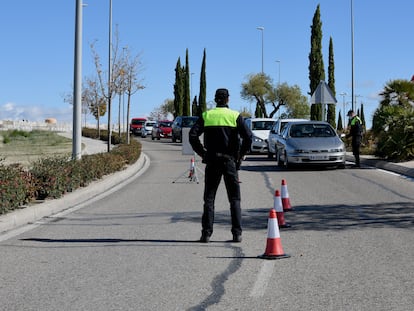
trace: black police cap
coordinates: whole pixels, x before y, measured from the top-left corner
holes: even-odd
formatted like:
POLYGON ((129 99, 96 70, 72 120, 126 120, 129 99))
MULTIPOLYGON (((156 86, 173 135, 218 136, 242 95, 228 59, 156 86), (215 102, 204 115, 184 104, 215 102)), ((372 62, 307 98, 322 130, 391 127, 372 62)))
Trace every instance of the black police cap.
POLYGON ((217 89, 215 94, 215 98, 225 98, 229 97, 229 93, 227 89, 223 88, 218 88, 220 89, 217 89))

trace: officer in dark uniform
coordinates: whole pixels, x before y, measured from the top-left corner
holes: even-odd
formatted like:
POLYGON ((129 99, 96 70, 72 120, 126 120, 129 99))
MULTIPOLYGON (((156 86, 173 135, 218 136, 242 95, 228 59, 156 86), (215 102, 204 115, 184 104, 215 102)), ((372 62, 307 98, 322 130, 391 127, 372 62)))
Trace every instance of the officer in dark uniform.
POLYGON ((350 118, 349 123, 350 128, 349 133, 345 136, 348 137, 352 137, 352 151, 355 158, 355 165, 356 167, 360 167, 360 147, 362 139, 362 131, 363 133, 362 123, 361 119, 355 113, 353 110, 349 110, 347 116, 350 118))
POLYGON ((243 156, 247 153, 250 148, 252 139, 252 134, 245 124, 243 118, 239 112, 229 109, 228 105, 229 99, 229 93, 227 89, 221 88, 216 90, 215 96, 216 108, 204 112, 191 129, 189 133, 189 141, 193 149, 202 159, 206 165, 205 170, 205 177, 204 202, 202 221, 202 235, 199 242, 208 243, 213 232, 215 201, 216 193, 223 175, 231 212, 233 242, 241 242, 242 227, 241 225, 240 186, 238 176, 238 171, 243 156), (200 143, 199 136, 204 133, 204 144, 200 143))

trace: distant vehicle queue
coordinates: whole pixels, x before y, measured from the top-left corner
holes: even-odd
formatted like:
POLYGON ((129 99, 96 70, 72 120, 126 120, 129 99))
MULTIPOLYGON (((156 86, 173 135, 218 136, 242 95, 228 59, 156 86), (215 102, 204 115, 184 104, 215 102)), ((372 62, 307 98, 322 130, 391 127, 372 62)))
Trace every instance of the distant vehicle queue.
MULTIPOLYGON (((265 155, 270 159, 276 159, 277 165, 282 167, 289 168, 295 165, 313 165, 334 166, 340 168, 345 167, 345 155, 346 151, 344 143, 335 130, 329 123, 321 121, 312 121, 305 119, 283 119, 261 118, 246 118, 245 123, 251 129, 253 136, 250 152, 250 154, 265 155)), ((130 132, 135 135, 144 138, 150 135, 152 140, 164 138, 170 139, 174 143, 183 141, 182 132, 183 128, 190 128, 194 125, 198 118, 197 116, 177 116, 173 121, 167 120, 160 120, 156 121, 143 118, 133 118, 131 121, 130 132)))

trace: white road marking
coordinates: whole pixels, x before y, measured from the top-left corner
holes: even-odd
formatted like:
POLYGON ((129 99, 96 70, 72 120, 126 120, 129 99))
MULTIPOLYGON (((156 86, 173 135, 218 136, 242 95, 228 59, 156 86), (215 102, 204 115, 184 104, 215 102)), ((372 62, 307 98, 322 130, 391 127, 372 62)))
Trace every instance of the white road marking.
POLYGON ((255 283, 250 294, 250 297, 256 298, 261 297, 264 295, 266 290, 268 286, 269 281, 271 278, 273 273, 275 260, 265 260, 259 273, 255 283))

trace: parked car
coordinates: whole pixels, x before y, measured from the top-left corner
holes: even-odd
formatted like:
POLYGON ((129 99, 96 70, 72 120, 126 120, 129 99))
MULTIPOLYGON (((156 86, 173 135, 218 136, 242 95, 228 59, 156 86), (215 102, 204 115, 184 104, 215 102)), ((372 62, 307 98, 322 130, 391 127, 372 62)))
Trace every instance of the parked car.
POLYGON ((269 133, 267 141, 268 143, 268 158, 273 158, 273 157, 276 153, 276 144, 281 132, 282 132, 284 128, 289 122, 304 121, 309 121, 306 119, 278 119, 274 124, 269 133))
POLYGON ((245 122, 247 126, 252 132, 253 135, 250 153, 267 154, 268 150, 268 145, 267 141, 270 130, 274 124, 276 120, 271 118, 246 118, 245 122))
POLYGON ((172 142, 176 142, 178 139, 181 143, 182 141, 182 128, 190 128, 194 125, 198 118, 197 116, 177 116, 174 120, 172 126, 172 134, 171 139, 172 137, 172 142))
POLYGON ((329 123, 322 121, 303 121, 301 122, 291 122, 287 124, 281 133, 280 139, 277 143, 276 157, 279 165, 283 165, 287 168, 294 164, 309 165, 316 165, 335 166, 345 168, 345 145, 334 129, 329 123))
POLYGON ((172 121, 164 120, 160 121, 159 121, 153 126, 152 130, 151 135, 152 140, 156 139, 159 140, 162 138, 171 138, 172 128, 172 121))
POLYGON ((136 135, 141 135, 141 129, 143 125, 144 125, 147 120, 146 118, 133 118, 131 119, 130 128, 130 133, 136 135))
POLYGON ((156 124, 156 121, 148 120, 150 121, 145 121, 145 122, 141 129, 141 137, 144 138, 148 135, 151 134, 153 126, 156 124))

